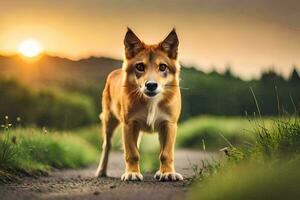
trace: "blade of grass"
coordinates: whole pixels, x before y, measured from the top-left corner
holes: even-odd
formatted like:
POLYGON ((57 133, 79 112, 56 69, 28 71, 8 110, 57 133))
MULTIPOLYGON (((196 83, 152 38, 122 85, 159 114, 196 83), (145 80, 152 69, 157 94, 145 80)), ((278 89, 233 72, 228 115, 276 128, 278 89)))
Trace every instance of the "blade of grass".
POLYGON ((251 86, 250 89, 250 90, 253 96, 256 106, 258 112, 261 119, 261 113, 258 103, 257 99, 253 90, 251 86))

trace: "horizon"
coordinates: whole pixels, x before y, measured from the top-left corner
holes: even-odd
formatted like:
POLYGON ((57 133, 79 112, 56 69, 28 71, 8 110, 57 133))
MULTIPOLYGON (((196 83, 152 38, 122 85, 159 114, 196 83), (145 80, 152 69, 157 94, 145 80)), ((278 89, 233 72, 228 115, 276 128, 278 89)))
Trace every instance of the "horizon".
MULTIPOLYGON (((290 78, 295 68, 297 72, 300 76, 300 70, 299 66, 296 65, 290 66, 290 70, 288 74, 286 76, 277 71, 276 70, 276 66, 269 66, 269 68, 263 69, 260 72, 257 76, 248 77, 246 78, 237 74, 232 71, 233 66, 229 65, 226 66, 225 70, 221 71, 216 68, 211 68, 210 70, 206 71, 202 69, 199 66, 195 65, 189 65, 185 64, 180 61, 180 65, 183 67, 188 68, 192 68, 200 72, 203 72, 207 74, 215 72, 224 75, 227 70, 230 70, 231 73, 234 77, 239 78, 245 81, 258 80, 259 78, 260 80, 262 75, 269 72, 273 72, 287 80, 290 78)), ((82 60, 86 60, 94 58, 102 59, 110 59, 119 61, 123 62, 123 58, 118 58, 100 55, 89 55, 85 57, 75 58, 71 58, 65 57, 58 55, 52 55, 45 52, 41 52, 38 56, 37 58, 26 58, 22 55, 20 53, 10 54, 5 55, 0 53, 0 57, 12 58, 16 58, 20 59, 25 62, 33 63, 37 62, 43 58, 44 57, 49 57, 61 59, 66 59, 73 62, 77 62, 82 60)))
POLYGON ((277 0, 255 0, 250 2, 245 0, 229 0, 219 1, 204 0, 200 1, 190 0, 183 2, 179 0, 167 1, 123 1, 111 2, 90 0, 86 1, 75 0, 66 4, 59 1, 43 1, 37 2, 33 0, 24 1, 16 0, 12 2, 4 2, 0 9, 0 54, 8 55, 16 53, 21 43, 31 38, 39 42, 45 53, 74 60, 91 56, 101 56, 121 59, 123 55, 123 39, 127 26, 131 27, 140 39, 150 44, 160 42, 175 25, 180 40, 179 53, 180 59, 185 65, 194 66, 203 71, 208 72, 214 69, 223 73, 230 64, 233 73, 245 79, 257 78, 263 72, 274 66, 276 72, 288 77, 293 66, 296 65, 299 71, 300 59, 299 55, 300 49, 300 19, 300 2, 293 0, 288 0, 284 2, 277 0))

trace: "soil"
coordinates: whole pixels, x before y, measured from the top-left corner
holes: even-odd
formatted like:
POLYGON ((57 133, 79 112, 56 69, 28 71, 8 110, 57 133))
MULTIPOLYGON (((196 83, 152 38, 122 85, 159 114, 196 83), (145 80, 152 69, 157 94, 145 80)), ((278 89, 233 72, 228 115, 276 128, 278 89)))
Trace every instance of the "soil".
POLYGON ((88 168, 73 170, 59 170, 51 172, 47 177, 26 177, 19 183, 12 183, 4 185, 0 185, 0 200, 43 199, 70 199, 74 200, 79 199, 96 199, 115 200, 119 199, 126 200, 132 199, 143 200, 184 199, 185 194, 189 189, 190 182, 195 174, 193 167, 194 165, 202 166, 202 160, 211 158, 209 157, 211 156, 199 151, 182 150, 175 152, 175 164, 176 170, 184 176, 184 181, 172 182, 158 182, 153 177, 155 173, 143 173, 144 177, 144 181, 140 182, 121 182, 120 177, 124 171, 123 154, 120 152, 112 152, 110 158, 108 169, 108 173, 109 177, 103 178, 99 178, 93 177, 97 166, 92 166, 88 168))

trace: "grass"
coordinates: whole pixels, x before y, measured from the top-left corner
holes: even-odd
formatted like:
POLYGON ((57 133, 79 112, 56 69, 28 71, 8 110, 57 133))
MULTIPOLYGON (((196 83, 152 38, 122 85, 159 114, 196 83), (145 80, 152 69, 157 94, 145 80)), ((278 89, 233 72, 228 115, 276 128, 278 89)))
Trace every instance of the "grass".
POLYGON ((7 178, 14 175, 27 174, 31 175, 42 172, 46 172, 52 168, 56 168, 60 169, 65 168, 74 168, 83 167, 95 163, 98 158, 97 151, 87 142, 78 136, 67 133, 55 132, 49 132, 45 130, 34 128, 15 128, 13 129, 9 128, 9 124, 4 125, 4 131, 0 132, 0 182, 7 180, 7 178))
MULTIPOLYGON (((226 117, 204 116, 192 118, 179 125, 176 143, 177 149, 182 148, 190 149, 190 148, 202 150, 204 140, 207 151, 218 150, 228 145, 227 140, 233 145, 242 146, 247 142, 255 141, 255 136, 249 132, 253 127, 247 118, 235 117, 226 117)), ((158 157, 160 147, 157 134, 142 134, 140 146, 141 164, 142 171, 154 171, 158 169, 159 163, 158 157)), ((76 130, 74 133, 78 136, 84 139, 97 149, 101 149, 102 140, 101 135, 101 123, 76 130)), ((121 130, 119 126, 115 132, 113 138, 113 150, 123 151, 122 144, 121 130)), ((272 121, 271 119, 266 119, 265 122, 269 128, 272 121)))
MULTIPOLYGON (((100 123, 98 123, 90 126, 78 129, 72 132, 73 133, 77 136, 85 140, 89 143, 95 148, 101 150, 102 142, 102 138, 101 131, 102 131, 100 123)), ((118 150, 122 149, 122 139, 120 127, 118 127, 116 131, 114 133, 112 142, 113 150, 118 150)))
MULTIPOLYGON (((179 125, 177 137, 177 148, 191 148, 202 149, 203 146, 202 141, 203 139, 205 142, 207 150, 217 150, 222 148, 228 145, 228 142, 224 138, 224 137, 232 144, 236 146, 240 146, 245 144, 245 142, 250 142, 254 140, 254 135, 248 132, 253 128, 246 117, 224 117, 204 116, 200 116, 188 120, 179 125)), ((267 125, 268 127, 272 119, 265 119, 267 125)))
POLYGON ((300 153, 300 125, 299 118, 293 118, 289 119, 278 119, 274 121, 273 126, 269 129, 265 128, 264 125, 257 125, 255 130, 256 142, 256 153, 259 153, 268 158, 278 158, 296 155, 300 153))
POLYGON ((272 121, 270 127, 266 128, 265 123, 259 119, 252 122, 253 128, 253 135, 255 139, 251 146, 243 147, 237 147, 231 146, 227 148, 226 152, 228 159, 221 163, 220 167, 212 173, 209 168, 206 171, 206 176, 200 178, 188 195, 188 200, 200 199, 207 200, 230 199, 241 199, 245 200, 256 199, 299 199, 300 193, 298 189, 300 186, 300 174, 299 170, 300 166, 300 123, 299 118, 279 118, 272 121))
MULTIPOLYGON (((205 142, 207 150, 218 150, 228 145, 223 136, 235 145, 243 145, 247 141, 254 141, 254 135, 249 132, 253 127, 247 118, 237 117, 226 117, 203 116, 190 119, 180 124, 179 125, 176 142, 177 148, 193 148, 202 150, 203 146, 203 139, 205 142)), ((101 148, 101 128, 100 123, 85 128, 77 129, 74 133, 81 137, 97 148, 101 148)), ((157 134, 143 134, 140 147, 142 151, 157 151, 159 147, 157 134)), ((122 144, 121 131, 119 126, 114 134, 113 139, 113 149, 118 150, 122 149, 122 144)), ((265 119, 266 123, 270 126, 271 119, 265 119)))
MULTIPOLYGON (((7 173, 14 174, 21 172, 32 174, 33 173, 50 170, 52 168, 75 168, 85 166, 93 163, 97 163, 100 155, 102 141, 101 134, 101 127, 100 123, 88 127, 77 129, 73 131, 65 132, 46 131, 38 128, 11 128, 7 121, 0 135, 0 177, 10 177, 7 173)), ((249 156, 248 154, 266 155, 270 154, 269 157, 274 154, 266 152, 279 152, 278 147, 283 155, 300 146, 299 141, 295 139, 300 137, 295 132, 295 126, 288 126, 292 121, 287 121, 279 123, 278 119, 266 119, 263 124, 261 120, 255 120, 251 122, 245 118, 204 116, 191 119, 179 125, 177 137, 177 148, 196 148, 202 151, 204 143, 206 149, 211 150, 219 149, 230 144, 224 140, 228 140, 236 149, 230 148, 226 150, 231 154, 230 159, 237 160, 241 160, 249 156), (250 142, 253 146, 245 145, 245 141, 250 142), (272 140, 281 141, 277 143, 272 142, 272 140), (250 134, 254 131, 260 134, 250 134), (289 135, 282 136, 287 131, 289 135), (290 139, 293 134, 294 139, 290 139), (265 138, 274 138, 268 140, 265 138)), ((143 171, 153 172, 157 170, 159 166, 159 143, 157 134, 143 134, 140 145, 141 167, 143 171)), ((200 174, 202 179, 205 173, 209 176, 211 172, 216 173, 225 165, 214 161, 214 164, 206 165, 207 170, 202 170, 200 165, 195 173, 200 174)), ((113 150, 123 151, 122 146, 121 131, 119 127, 114 134, 113 141, 113 150)))
POLYGON ((292 162, 284 163, 280 162, 272 163, 254 163, 248 162, 222 169, 222 171, 206 179, 206 181, 200 182, 193 186, 192 190, 188 195, 188 200, 194 200, 198 199, 209 200, 221 200, 225 199, 236 200, 252 200, 254 199, 259 200, 270 199, 274 200, 287 199, 291 200, 294 199, 299 199, 300 195, 300 173, 299 171, 300 163, 299 159, 292 162))

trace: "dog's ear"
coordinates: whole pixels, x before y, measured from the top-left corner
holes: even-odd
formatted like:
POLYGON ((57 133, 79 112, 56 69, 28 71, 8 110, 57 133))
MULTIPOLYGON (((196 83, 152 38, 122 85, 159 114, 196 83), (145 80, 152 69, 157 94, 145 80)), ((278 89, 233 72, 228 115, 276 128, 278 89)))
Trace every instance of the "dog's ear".
POLYGON ((127 32, 124 39, 125 51, 125 55, 128 59, 132 58, 136 55, 141 51, 144 49, 144 45, 141 41, 134 33, 130 28, 127 28, 127 32))
POLYGON ((169 57, 173 59, 177 59, 178 49, 179 41, 176 32, 175 28, 173 28, 173 29, 168 35, 159 45, 161 49, 167 53, 169 57))

